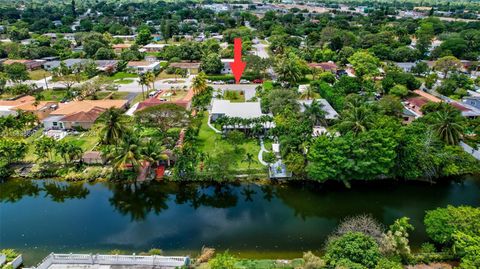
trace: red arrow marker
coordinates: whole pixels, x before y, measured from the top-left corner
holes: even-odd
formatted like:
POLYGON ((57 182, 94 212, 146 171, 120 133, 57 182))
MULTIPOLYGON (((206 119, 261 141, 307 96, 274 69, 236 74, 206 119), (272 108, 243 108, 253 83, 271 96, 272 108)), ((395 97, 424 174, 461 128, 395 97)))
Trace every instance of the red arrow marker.
POLYGON ((235 38, 234 41, 234 62, 231 62, 230 65, 237 84, 239 83, 246 66, 246 62, 242 62, 242 43, 241 38, 235 38))

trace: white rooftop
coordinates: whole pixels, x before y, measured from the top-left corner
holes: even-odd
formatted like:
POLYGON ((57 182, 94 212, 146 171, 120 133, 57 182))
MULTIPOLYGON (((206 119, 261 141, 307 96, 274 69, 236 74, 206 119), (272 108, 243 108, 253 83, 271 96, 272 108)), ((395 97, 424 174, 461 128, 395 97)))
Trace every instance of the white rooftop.
POLYGON ((237 117, 247 119, 260 117, 264 115, 261 110, 260 102, 253 102, 233 103, 228 100, 220 100, 214 99, 212 105, 211 114, 219 114, 230 117, 237 117))
MULTIPOLYGON (((325 118, 328 119, 334 119, 338 118, 338 114, 328 102, 326 99, 316 99, 317 102, 322 106, 322 110, 326 112, 325 118)), ((305 105, 309 106, 312 104, 313 100, 299 100, 300 106, 300 111, 303 112, 305 111, 305 105)))

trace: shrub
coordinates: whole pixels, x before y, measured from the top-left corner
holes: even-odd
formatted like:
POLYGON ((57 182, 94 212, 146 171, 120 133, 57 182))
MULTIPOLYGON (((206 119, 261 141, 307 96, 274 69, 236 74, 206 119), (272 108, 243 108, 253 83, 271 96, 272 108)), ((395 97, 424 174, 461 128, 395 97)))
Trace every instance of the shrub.
POLYGON ((438 243, 450 245, 454 243, 453 236, 454 232, 462 232, 468 235, 473 235, 480 230, 480 208, 475 208, 468 206, 463 206, 457 207, 449 206, 446 208, 438 208, 427 212, 424 221, 426 227, 426 231, 432 240, 438 243))
POLYGON ((161 255, 163 254, 163 250, 155 248, 151 249, 148 251, 148 254, 153 255, 161 255))
POLYGON ((401 263, 394 261, 393 261, 386 259, 381 259, 376 266, 375 269, 403 269, 403 267, 401 263))
POLYGON ((209 261, 210 269, 234 269, 237 261, 237 259, 231 255, 227 251, 221 254, 217 254, 213 259, 209 261))
POLYGON ((302 268, 305 269, 313 269, 322 268, 326 266, 326 265, 325 261, 320 258, 321 257, 316 256, 310 251, 303 254, 303 259, 305 262, 302 268))
POLYGON ((420 248, 421 253, 435 253, 436 251, 436 249, 434 245, 430 243, 423 243, 421 246, 421 250, 420 248))
POLYGON ((2 249, 1 251, 0 249, 0 253, 4 254, 6 257, 6 261, 9 262, 13 261, 19 254, 13 249, 2 249))
POLYGON ((353 262, 347 259, 342 259, 340 260, 339 260, 334 268, 337 269, 366 269, 368 268, 358 263, 353 262))
POLYGON ((400 97, 404 97, 408 95, 408 90, 405 86, 401 85, 395 85, 394 87, 390 89, 389 93, 396 96, 400 97))
POLYGON ((271 163, 275 162, 275 160, 276 158, 274 153, 272 152, 264 152, 263 155, 263 161, 268 162, 266 163, 271 163))
POLYGON ((372 237, 363 234, 358 232, 349 232, 344 235, 328 242, 325 257, 329 264, 336 266, 340 260, 348 260, 352 262, 357 263, 368 268, 374 268, 380 258, 379 246, 372 237))
POLYGON ((384 237, 384 227, 377 221, 369 215, 359 215, 344 219, 339 225, 331 237, 336 238, 344 235, 350 232, 358 232, 371 237, 380 245, 384 237))

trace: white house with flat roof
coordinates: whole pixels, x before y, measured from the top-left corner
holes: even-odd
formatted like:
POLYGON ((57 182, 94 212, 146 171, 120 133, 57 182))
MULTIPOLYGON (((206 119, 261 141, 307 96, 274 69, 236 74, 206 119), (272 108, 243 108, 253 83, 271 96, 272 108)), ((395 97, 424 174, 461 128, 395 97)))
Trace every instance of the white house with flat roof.
MULTIPOLYGON (((321 105, 323 112, 324 110, 326 114, 325 117, 327 119, 337 119, 339 115, 334 109, 328 102, 326 99, 316 99, 316 101, 321 105)), ((306 108, 306 106, 308 106, 312 105, 313 101, 314 100, 301 100, 297 101, 300 103, 300 112, 304 112, 306 108)))
POLYGON ((261 110, 260 102, 253 102, 233 103, 228 100, 221 100, 215 99, 212 101, 212 105, 210 113, 211 115, 211 120, 214 121, 219 118, 224 116, 231 117, 236 117, 246 119, 258 118, 265 115, 261 110))

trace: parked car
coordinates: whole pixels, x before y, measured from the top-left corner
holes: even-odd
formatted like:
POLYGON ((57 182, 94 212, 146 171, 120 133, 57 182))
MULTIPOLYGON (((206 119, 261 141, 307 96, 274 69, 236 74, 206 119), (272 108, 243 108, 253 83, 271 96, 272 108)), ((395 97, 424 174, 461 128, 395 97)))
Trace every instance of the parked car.
POLYGON ((251 82, 249 80, 241 79, 240 82, 240 84, 248 84, 251 82))
POLYGON ((230 84, 235 84, 235 80, 231 79, 233 80, 228 80, 227 83, 230 84))
POLYGON ((253 80, 253 83, 258 84, 264 83, 263 82, 263 80, 261 79, 257 79, 253 80))

